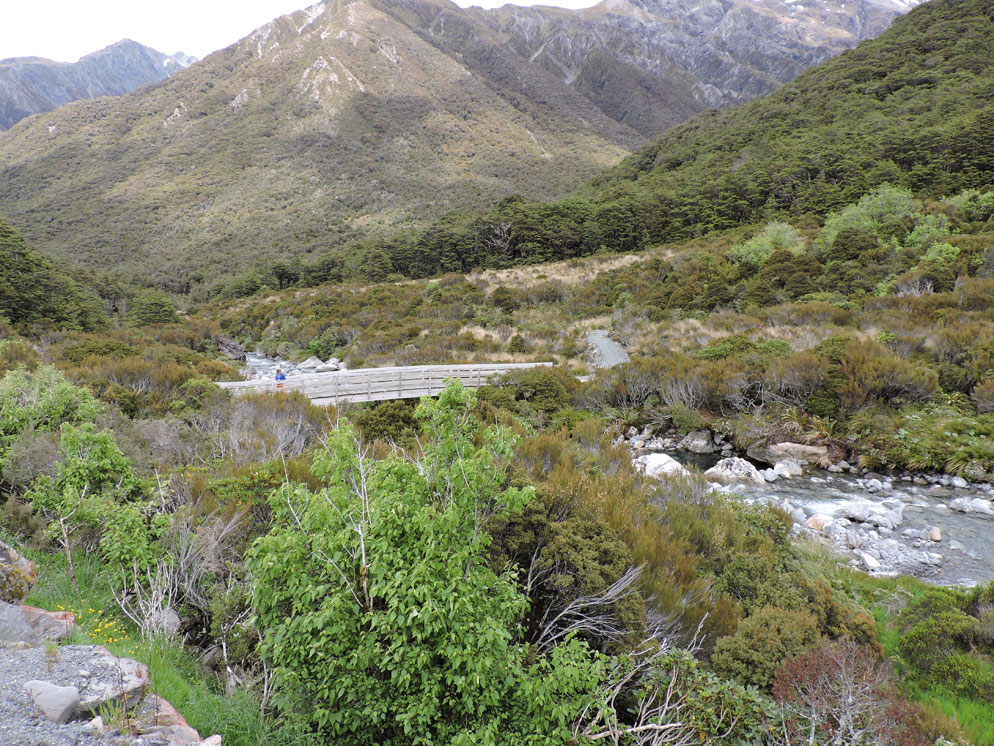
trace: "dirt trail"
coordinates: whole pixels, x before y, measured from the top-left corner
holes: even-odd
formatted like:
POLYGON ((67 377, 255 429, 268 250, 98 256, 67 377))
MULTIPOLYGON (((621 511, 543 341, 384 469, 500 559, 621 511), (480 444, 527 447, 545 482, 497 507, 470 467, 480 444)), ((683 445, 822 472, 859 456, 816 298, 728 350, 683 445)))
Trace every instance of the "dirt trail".
POLYGON ((630 359, 628 354, 622 346, 608 337, 608 331, 600 329, 588 331, 587 340, 593 352, 592 356, 594 364, 600 368, 608 368, 628 362, 630 359))

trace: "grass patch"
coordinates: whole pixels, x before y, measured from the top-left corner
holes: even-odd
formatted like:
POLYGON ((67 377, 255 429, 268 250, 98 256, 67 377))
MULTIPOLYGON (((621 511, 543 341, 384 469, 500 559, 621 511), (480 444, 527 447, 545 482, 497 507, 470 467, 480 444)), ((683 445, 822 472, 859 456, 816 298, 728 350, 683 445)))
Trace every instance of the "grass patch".
POLYGON ((947 717, 955 720, 964 735, 976 746, 994 746, 994 703, 980 701, 957 695, 937 683, 924 687, 916 683, 908 683, 905 687, 906 693, 915 701, 934 711, 940 712, 947 717))

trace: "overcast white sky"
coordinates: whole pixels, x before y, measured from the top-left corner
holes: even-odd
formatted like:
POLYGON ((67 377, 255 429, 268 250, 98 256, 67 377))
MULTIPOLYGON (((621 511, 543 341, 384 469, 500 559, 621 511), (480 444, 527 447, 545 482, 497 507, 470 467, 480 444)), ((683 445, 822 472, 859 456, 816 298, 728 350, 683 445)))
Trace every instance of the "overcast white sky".
MULTIPOLYGON (((46 0, 39 2, 20 0, 0 0, 0 57, 37 56, 68 62, 127 37, 168 54, 180 51, 202 58, 211 52, 229 45, 278 16, 313 5, 313 0, 176 0, 145 2, 141 0, 46 0)), ((546 0, 543 4, 567 7, 587 7, 597 0, 546 0)), ((502 6, 502 0, 457 0, 458 5, 502 6)), ((530 5, 535 3, 524 0, 515 4, 530 5)))

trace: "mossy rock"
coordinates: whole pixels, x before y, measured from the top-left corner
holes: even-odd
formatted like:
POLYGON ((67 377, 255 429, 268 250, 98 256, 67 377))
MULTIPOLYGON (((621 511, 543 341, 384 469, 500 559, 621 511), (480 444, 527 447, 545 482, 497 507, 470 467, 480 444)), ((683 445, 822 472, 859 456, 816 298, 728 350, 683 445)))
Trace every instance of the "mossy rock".
POLYGON ((12 565, 0 564, 0 601, 13 604, 20 604, 30 591, 32 584, 30 577, 25 573, 12 565))

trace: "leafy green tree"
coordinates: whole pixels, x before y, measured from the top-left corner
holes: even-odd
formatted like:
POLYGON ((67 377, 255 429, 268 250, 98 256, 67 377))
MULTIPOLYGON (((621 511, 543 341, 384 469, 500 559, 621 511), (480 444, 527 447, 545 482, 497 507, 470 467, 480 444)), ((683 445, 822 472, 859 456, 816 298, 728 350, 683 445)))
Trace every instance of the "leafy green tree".
POLYGON ((0 466, 2 466, 6 452, 15 441, 27 432, 40 431, 57 431, 63 423, 78 424, 90 421, 101 412, 102 407, 87 389, 71 384, 60 371, 50 366, 40 366, 33 372, 17 369, 8 372, 0 381, 0 466))
POLYGON ((425 400, 416 413, 434 436, 419 465, 395 457, 371 462, 348 425, 337 429, 314 461, 312 473, 330 484, 315 495, 302 486, 287 487, 272 496, 274 528, 254 546, 249 557, 256 611, 267 633, 263 652, 279 667, 286 707, 307 702, 311 723, 319 732, 356 743, 447 743, 488 731, 492 740, 503 714, 508 685, 522 674, 524 659, 511 634, 526 605, 511 575, 493 573, 483 557, 490 542, 485 521, 526 504, 530 491, 507 488, 498 459, 509 457, 512 443, 506 433, 487 431, 488 449, 474 450, 472 440, 478 428, 467 410, 473 395, 450 386, 436 402, 425 400))
POLYGON ((51 520, 47 536, 59 544, 65 554, 72 583, 77 589, 72 550, 77 533, 87 528, 99 536, 100 551, 113 569, 130 568, 134 562, 143 568, 153 560, 153 540, 164 527, 165 516, 158 516, 154 521, 146 520, 141 503, 143 488, 140 480, 108 430, 97 431, 91 422, 79 426, 64 425, 60 440, 61 459, 54 477, 40 475, 26 494, 36 509, 51 520))
POLYGON ((136 326, 142 326, 150 324, 167 323, 177 323, 179 319, 174 302, 165 294, 155 290, 147 290, 138 294, 133 300, 128 316, 130 323, 136 326))

